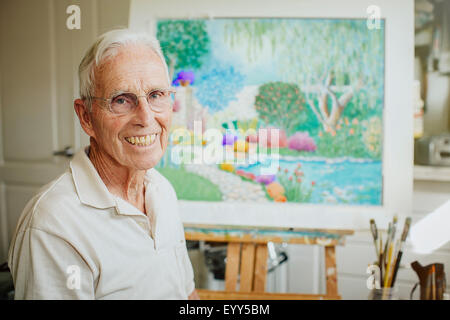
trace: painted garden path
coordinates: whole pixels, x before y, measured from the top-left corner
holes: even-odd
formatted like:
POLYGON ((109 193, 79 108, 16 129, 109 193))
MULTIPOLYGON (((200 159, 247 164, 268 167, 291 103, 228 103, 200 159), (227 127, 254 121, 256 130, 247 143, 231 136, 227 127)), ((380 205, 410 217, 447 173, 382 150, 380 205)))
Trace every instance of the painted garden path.
POLYGON ((231 173, 221 170, 215 165, 199 165, 191 164, 189 165, 184 165, 186 170, 206 178, 218 187, 222 193, 223 201, 246 201, 269 202, 261 185, 245 181, 244 181, 239 177, 231 173))

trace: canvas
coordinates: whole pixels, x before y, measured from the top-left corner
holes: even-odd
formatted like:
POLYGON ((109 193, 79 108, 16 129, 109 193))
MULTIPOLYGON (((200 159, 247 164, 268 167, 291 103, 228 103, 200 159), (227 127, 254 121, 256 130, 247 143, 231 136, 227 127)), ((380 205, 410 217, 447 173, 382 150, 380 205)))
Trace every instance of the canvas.
POLYGON ((180 200, 224 202, 284 202, 326 205, 383 206, 383 132, 385 45, 384 20, 380 21, 379 28, 369 28, 365 19, 259 18, 221 18, 217 19, 158 19, 157 24, 157 36, 161 44, 176 91, 173 120, 168 150, 157 168, 172 183, 180 200))

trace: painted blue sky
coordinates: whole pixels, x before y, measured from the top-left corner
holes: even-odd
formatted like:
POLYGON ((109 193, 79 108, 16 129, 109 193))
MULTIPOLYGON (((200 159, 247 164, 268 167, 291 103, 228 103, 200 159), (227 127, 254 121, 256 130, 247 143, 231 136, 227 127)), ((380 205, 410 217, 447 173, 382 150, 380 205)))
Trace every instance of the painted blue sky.
POLYGON ((247 47, 242 47, 240 48, 236 47, 232 50, 224 43, 224 26, 228 19, 220 19, 207 22, 208 32, 210 36, 211 46, 211 53, 207 60, 205 60, 204 67, 197 73, 200 75, 205 71, 209 70, 212 66, 221 65, 232 65, 237 70, 245 76, 247 85, 260 85, 267 82, 276 81, 281 81, 282 77, 279 73, 279 69, 273 59, 270 46, 264 45, 263 50, 259 53, 257 61, 248 62, 246 53, 247 47))

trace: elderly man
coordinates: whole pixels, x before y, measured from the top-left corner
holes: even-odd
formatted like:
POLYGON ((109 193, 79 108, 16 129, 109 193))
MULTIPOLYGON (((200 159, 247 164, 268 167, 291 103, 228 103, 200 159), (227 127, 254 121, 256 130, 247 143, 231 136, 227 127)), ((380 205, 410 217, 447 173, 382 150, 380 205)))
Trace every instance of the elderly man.
POLYGON ((90 146, 76 154, 67 171, 55 180, 47 185, 28 203, 21 216, 10 248, 8 262, 14 279, 16 299, 175 299, 198 298, 194 285, 192 268, 187 252, 183 228, 178 214, 176 194, 168 181, 153 168, 161 158, 167 147, 173 102, 167 67, 157 40, 145 34, 138 34, 125 30, 115 30, 102 35, 88 51, 80 64, 79 71, 81 99, 75 100, 74 107, 82 128, 90 137, 90 146))

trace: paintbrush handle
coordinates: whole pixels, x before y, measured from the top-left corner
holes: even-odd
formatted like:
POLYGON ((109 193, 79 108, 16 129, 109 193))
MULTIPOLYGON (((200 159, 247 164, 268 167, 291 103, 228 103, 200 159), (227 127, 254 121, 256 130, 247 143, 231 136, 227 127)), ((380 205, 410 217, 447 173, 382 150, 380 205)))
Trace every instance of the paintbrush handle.
POLYGON ((408 217, 405 222, 404 228, 402 233, 401 240, 403 242, 405 242, 407 237, 409 233, 411 223, 411 219, 412 218, 408 217))
POLYGON ((400 264, 401 259, 402 257, 402 253, 404 253, 400 250, 398 254, 394 268, 394 270, 392 280, 392 287, 394 286, 396 278, 400 264))
POLYGON ((378 256, 379 261, 378 261, 380 272, 380 282, 383 287, 383 284, 383 251, 383 247, 381 234, 380 233, 379 241, 380 245, 379 250, 379 258, 378 256))

